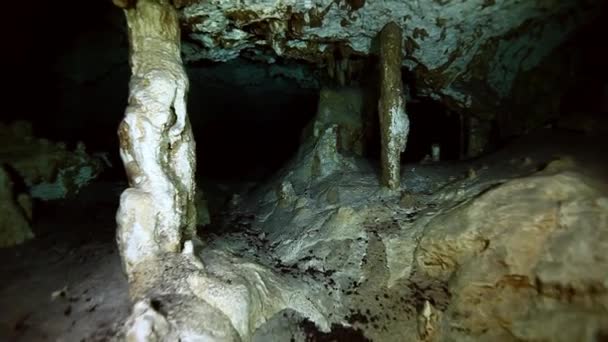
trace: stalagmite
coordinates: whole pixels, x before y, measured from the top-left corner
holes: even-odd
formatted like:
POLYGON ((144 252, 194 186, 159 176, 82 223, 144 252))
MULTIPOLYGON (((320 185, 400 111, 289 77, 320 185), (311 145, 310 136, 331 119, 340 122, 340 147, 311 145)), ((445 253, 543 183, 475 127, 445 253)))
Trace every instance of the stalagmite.
POLYGON ((157 257, 161 254, 181 251, 181 242, 191 237, 195 232, 196 212, 194 203, 195 187, 195 145, 186 111, 186 96, 188 88, 188 81, 180 55, 180 33, 177 13, 168 0, 141 0, 135 1, 113 1, 120 7, 124 8, 127 21, 130 46, 130 64, 132 72, 130 87, 129 103, 118 131, 121 157, 124 163, 130 187, 122 193, 116 219, 118 226, 117 238, 125 270, 131 281, 138 264, 157 257))
POLYGON ((468 136, 466 148, 466 158, 473 158, 478 157, 485 152, 489 144, 491 128, 490 124, 475 117, 469 115, 468 120, 468 127, 467 136, 468 136))
POLYGON ((382 167, 382 184, 391 189, 397 189, 400 184, 400 154, 405 150, 409 128, 409 120, 405 111, 405 104, 403 88, 401 77, 402 45, 402 39, 401 28, 392 21, 384 27, 380 33, 380 88, 379 113, 382 149, 381 153, 382 167))

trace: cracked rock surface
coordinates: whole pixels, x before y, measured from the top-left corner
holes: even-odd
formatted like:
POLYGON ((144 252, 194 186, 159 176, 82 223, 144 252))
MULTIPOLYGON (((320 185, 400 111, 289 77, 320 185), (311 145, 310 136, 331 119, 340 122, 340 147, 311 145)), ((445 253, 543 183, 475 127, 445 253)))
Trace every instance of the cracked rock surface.
POLYGON ((188 40, 182 48, 187 62, 205 59, 228 62, 241 54, 273 62, 276 55, 318 62, 329 67, 344 62, 332 60, 335 49, 341 51, 342 56, 376 54, 373 39, 386 23, 394 22, 402 28, 405 53, 404 65, 416 73, 422 91, 437 98, 447 99, 461 108, 497 102, 510 95, 517 76, 535 67, 577 27, 594 16, 602 1, 486 0, 458 1, 444 0, 424 1, 420 0, 404 1, 317 0, 301 1, 289 0, 231 1, 223 0, 203 1, 174 1, 180 8, 180 21, 188 40))
MULTIPOLYGON (((572 157, 567 148, 560 149, 561 157, 555 158, 555 147, 522 150, 515 146, 474 163, 405 165, 401 192, 385 191, 379 184, 378 174, 364 169, 361 165, 298 183, 297 172, 286 172, 273 182, 244 193, 222 217, 223 225, 184 253, 161 258, 162 272, 157 274, 141 296, 160 303, 135 312, 154 311, 165 317, 157 324, 168 324, 183 334, 193 327, 217 340, 267 341, 280 339, 306 341, 328 338, 378 341, 429 340, 591 340, 604 334, 608 319, 607 264, 602 256, 608 242, 608 187, 602 180, 596 152, 591 151, 572 157), (193 325, 184 318, 199 314, 210 319, 193 325)), ((548 142, 555 137, 547 130, 540 139, 548 142)), ((567 136, 556 138, 569 145, 567 136)))

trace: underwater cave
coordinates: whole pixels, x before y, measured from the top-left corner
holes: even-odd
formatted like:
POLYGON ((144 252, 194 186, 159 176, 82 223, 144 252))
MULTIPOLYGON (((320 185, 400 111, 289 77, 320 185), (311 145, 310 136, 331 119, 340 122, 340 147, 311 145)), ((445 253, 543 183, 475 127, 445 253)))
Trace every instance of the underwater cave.
POLYGON ((608 51, 603 46, 607 6, 600 0, 550 2, 538 0, 405 1, 305 1, 105 0, 53 2, 34 0, 21 3, 2 25, 6 36, 5 104, 0 120, 0 278, 0 341, 605 341, 608 335, 608 173, 608 51))

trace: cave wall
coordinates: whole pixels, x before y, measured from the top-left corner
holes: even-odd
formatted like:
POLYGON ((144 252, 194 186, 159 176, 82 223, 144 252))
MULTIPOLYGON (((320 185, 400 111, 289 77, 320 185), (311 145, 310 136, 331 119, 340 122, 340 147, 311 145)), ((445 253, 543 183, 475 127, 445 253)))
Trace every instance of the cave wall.
POLYGON ((72 143, 82 139, 91 149, 107 149, 107 145, 116 146, 115 130, 124 110, 128 91, 129 74, 127 52, 126 30, 123 17, 110 3, 103 1, 91 1, 87 11, 92 15, 83 15, 81 8, 76 1, 52 2, 34 1, 17 3, 15 13, 27 14, 27 22, 19 15, 7 15, 2 32, 7 32, 11 53, 5 54, 9 61, 6 73, 10 86, 6 92, 8 109, 2 114, 2 121, 21 119, 33 121, 36 135, 72 143))

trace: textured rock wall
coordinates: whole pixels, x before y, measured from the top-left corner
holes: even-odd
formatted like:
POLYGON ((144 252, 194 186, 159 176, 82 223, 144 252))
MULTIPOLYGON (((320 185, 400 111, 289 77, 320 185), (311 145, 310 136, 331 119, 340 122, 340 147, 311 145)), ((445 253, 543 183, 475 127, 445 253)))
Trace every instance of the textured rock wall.
POLYGON ((131 77, 129 103, 118 131, 120 142, 120 154, 124 163, 130 187, 123 192, 117 214, 118 231, 117 237, 124 266, 131 281, 135 276, 132 272, 136 265, 161 253, 180 251, 182 240, 195 234, 196 210, 194 206, 195 186, 194 174, 195 166, 195 145, 186 111, 186 96, 188 88, 188 80, 180 57, 180 35, 177 14, 168 1, 143 0, 125 10, 129 32, 131 77))
POLYGON ((61 199, 78 193, 80 189, 87 185, 97 177, 107 163, 103 154, 89 155, 86 151, 84 144, 79 142, 73 151, 69 150, 64 142, 52 142, 46 139, 34 137, 31 123, 23 121, 16 121, 9 125, 0 124, 0 164, 6 164, 14 171, 20 182, 23 182, 31 196, 42 200, 50 200, 61 199))
POLYGON ((498 102, 508 96, 519 73, 531 70, 578 26, 589 19, 601 1, 492 0, 450 1, 403 1, 399 0, 373 1, 320 0, 310 1, 283 0, 235 1, 218 0, 214 1, 181 1, 181 21, 190 41, 183 46, 186 60, 208 59, 222 61, 230 60, 245 52, 259 57, 280 55, 328 64, 328 69, 335 70, 337 65, 347 65, 341 58, 374 53, 373 38, 387 22, 395 22, 403 29, 403 42, 407 55, 402 64, 414 71, 421 92, 446 101, 459 108, 499 108, 498 102), (333 57, 337 52, 340 58, 333 57))
POLYGON ((312 135, 317 138, 324 129, 332 125, 337 125, 338 142, 337 140, 338 150, 342 153, 353 153, 358 155, 362 155, 365 149, 364 132, 364 106, 363 99, 365 95, 362 89, 350 87, 336 89, 326 88, 322 88, 320 91, 318 108, 316 116, 312 123, 312 135))

